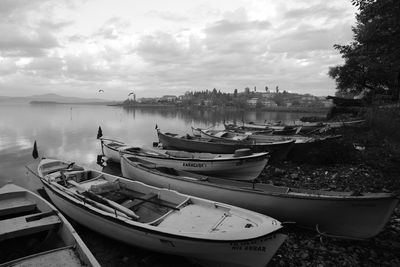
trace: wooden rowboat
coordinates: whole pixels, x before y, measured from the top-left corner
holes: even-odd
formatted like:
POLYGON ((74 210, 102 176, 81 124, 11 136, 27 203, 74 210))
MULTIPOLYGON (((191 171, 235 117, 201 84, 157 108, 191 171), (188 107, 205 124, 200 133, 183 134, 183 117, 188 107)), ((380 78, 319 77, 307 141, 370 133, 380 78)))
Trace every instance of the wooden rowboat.
POLYGON ((73 267, 78 266, 100 266, 97 261, 70 224, 61 213, 58 212, 54 206, 38 195, 14 184, 7 184, 0 188, 0 266, 69 266, 73 267))
POLYGON ((102 151, 105 156, 115 162, 120 163, 120 153, 131 155, 148 160, 157 164, 165 166, 193 172, 203 174, 215 176, 222 176, 229 179, 239 179, 252 180, 256 179, 263 170, 268 162, 269 156, 269 152, 251 153, 249 149, 238 150, 233 154, 218 154, 191 152, 172 150, 148 149, 139 147, 129 146, 122 142, 101 138, 102 151))
POLYGON ((48 195, 58 208, 79 223, 93 230, 110 237, 132 245, 164 253, 179 255, 195 259, 201 262, 230 266, 265 266, 285 239, 285 235, 275 232, 281 228, 281 224, 273 218, 251 211, 224 204, 182 194, 175 191, 149 186, 143 183, 122 178, 101 172, 81 167, 74 164, 52 159, 42 159, 38 167, 38 174, 48 195))
POLYGON ((224 130, 207 129, 207 130, 202 129, 198 128, 192 128, 193 132, 199 134, 202 138, 206 139, 210 139, 223 140, 233 142, 251 142, 256 143, 271 142, 279 140, 283 140, 280 138, 289 137, 295 140, 293 147, 289 153, 288 158, 299 157, 303 156, 313 149, 317 148, 321 149, 325 146, 331 145, 334 141, 340 139, 342 135, 314 136, 294 135, 286 136, 272 135, 253 132, 243 133, 232 132, 224 130))
POLYGON ((297 121, 291 124, 281 123, 267 123, 263 124, 255 123, 243 123, 242 125, 234 124, 225 124, 224 122, 225 129, 233 131, 242 132, 248 131, 259 132, 263 132, 264 134, 283 135, 292 135, 296 133, 309 134, 313 133, 324 132, 332 128, 349 127, 362 125, 367 120, 361 119, 356 120, 346 121, 324 122, 305 122, 297 121))
POLYGON ((203 138, 190 135, 181 135, 170 133, 165 133, 157 129, 158 139, 165 149, 174 149, 195 152, 203 152, 219 154, 230 154, 235 153, 236 150, 246 148, 250 149, 253 153, 260 152, 269 152, 271 155, 271 159, 276 160, 282 160, 286 158, 293 145, 296 140, 290 139, 285 139, 273 142, 255 143, 254 144, 248 143, 238 143, 209 139, 203 139, 203 138))
POLYGON ((287 221, 294 222, 301 226, 314 229, 323 234, 341 237, 363 239, 375 236, 384 228, 399 200, 395 195, 388 193, 364 193, 359 195, 351 192, 340 192, 316 190, 309 190, 275 186, 270 184, 252 183, 209 177, 164 167, 130 156, 124 155, 121 160, 121 168, 123 176, 134 180, 141 181, 154 186, 171 188, 180 192, 217 201, 227 203, 276 217, 281 221, 287 221))
POLYGON ((288 135, 295 134, 298 130, 296 126, 290 126, 275 124, 266 124, 244 123, 240 124, 242 125, 234 124, 228 124, 224 123, 224 126, 226 130, 238 132, 247 132, 245 131, 261 132, 265 134, 276 135, 288 135))

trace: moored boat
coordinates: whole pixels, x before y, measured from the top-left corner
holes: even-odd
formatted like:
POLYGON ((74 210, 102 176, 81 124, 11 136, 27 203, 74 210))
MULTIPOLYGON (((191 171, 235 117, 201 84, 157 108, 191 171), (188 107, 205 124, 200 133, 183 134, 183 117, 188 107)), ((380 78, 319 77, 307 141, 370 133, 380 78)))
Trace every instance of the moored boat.
POLYGON ((276 123, 267 123, 263 124, 255 123, 243 123, 242 125, 234 124, 228 124, 224 123, 225 129, 238 132, 252 131, 253 132, 261 132, 265 134, 280 135, 292 135, 297 133, 306 134, 312 134, 320 132, 324 132, 332 128, 348 127, 362 125, 367 120, 361 119, 355 119, 357 120, 341 121, 332 121, 310 122, 304 122, 298 121, 291 123, 284 123, 280 122, 276 123))
POLYGON ((265 134, 276 135, 286 135, 295 134, 298 130, 299 129, 295 126, 291 126, 276 124, 266 124, 244 123, 240 124, 242 125, 236 124, 226 124, 224 121, 224 126, 226 130, 238 132, 247 132, 245 131, 261 132, 265 134))
POLYGON ((191 152, 172 150, 149 149, 141 147, 129 146, 122 142, 104 138, 101 138, 102 151, 105 156, 115 162, 120 163, 120 153, 131 155, 148 160, 157 164, 165 166, 193 172, 203 174, 215 176, 221 176, 228 179, 237 179, 252 180, 256 179, 263 170, 268 162, 269 156, 269 152, 251 153, 249 149, 241 149, 232 154, 219 154, 191 152))
POLYGON ((195 259, 201 262, 230 266, 265 266, 285 239, 285 235, 276 232, 281 228, 281 224, 273 218, 240 208, 179 193, 175 191, 153 187, 143 183, 126 179, 58 160, 42 159, 38 167, 38 174, 48 195, 59 209, 78 222, 93 230, 110 237, 132 245, 164 253, 179 255, 195 259))
POLYGON ((255 132, 242 133, 232 132, 224 130, 220 130, 210 129, 205 130, 198 128, 192 128, 194 133, 196 133, 203 138, 208 139, 212 139, 229 141, 234 142, 254 142, 252 143, 272 142, 278 140, 283 140, 280 138, 289 137, 295 140, 293 147, 289 153, 288 158, 300 157, 305 155, 312 149, 318 148, 321 149, 325 146, 332 144, 332 142, 341 138, 341 135, 313 136, 296 135, 284 136, 264 134, 255 132))
POLYGON ((289 138, 278 141, 258 143, 241 143, 222 141, 224 140, 206 139, 191 135, 181 135, 163 132, 159 129, 157 129, 158 138, 163 147, 167 149, 175 149, 193 152, 203 152, 219 154, 230 154, 235 153, 236 150, 246 148, 250 149, 253 153, 260 152, 270 152, 272 160, 282 160, 286 158, 295 141, 295 140, 289 138))
POLYGON ((399 200, 393 193, 371 193, 355 194, 351 192, 341 192, 317 190, 309 190, 276 186, 268 184, 242 182, 204 176, 164 167, 127 155, 121 159, 121 168, 123 176, 134 180, 141 181, 154 186, 170 188, 184 193, 230 204, 273 216, 282 221, 295 222, 297 225, 317 230, 322 234, 348 238, 356 238, 363 239, 375 236, 384 228, 399 200))
POLYGON ((100 266, 92 254, 67 220, 53 205, 38 195, 28 190, 13 184, 7 184, 0 188, 0 266, 96 266, 100 266))

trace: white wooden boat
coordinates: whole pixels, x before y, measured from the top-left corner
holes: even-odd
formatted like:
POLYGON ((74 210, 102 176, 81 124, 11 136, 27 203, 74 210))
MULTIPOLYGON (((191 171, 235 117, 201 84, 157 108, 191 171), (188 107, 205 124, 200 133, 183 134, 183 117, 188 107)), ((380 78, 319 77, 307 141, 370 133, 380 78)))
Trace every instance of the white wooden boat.
POLYGON ((201 262, 230 266, 265 266, 285 239, 285 235, 275 232, 281 228, 281 224, 273 218, 251 211, 224 204, 182 194, 175 191, 149 186, 143 183, 122 178, 97 171, 83 168, 71 163, 67 163, 59 160, 43 159, 38 166, 38 174, 48 195, 59 209, 78 222, 93 230, 110 237, 132 245, 160 252, 179 255, 195 259, 201 262))
POLYGON ((38 195, 14 184, 7 184, 0 188, 0 266, 100 266, 90 251, 69 223, 61 213, 57 211, 55 207, 38 195))
POLYGON ((148 160, 157 164, 165 166, 202 174, 217 176, 221 176, 228 179, 237 179, 252 180, 256 179, 263 170, 268 162, 269 156, 268 152, 253 153, 248 149, 237 150, 235 154, 218 154, 191 152, 172 150, 148 149, 139 147, 129 146, 122 142, 103 138, 102 137, 101 142, 103 154, 108 158, 115 162, 120 163, 120 153, 134 155, 137 157, 148 160))
POLYGON ((164 167, 130 156, 124 155, 121 160, 121 168, 123 176, 134 180, 141 181, 154 186, 171 188, 180 192, 230 204, 276 217, 281 221, 295 222, 300 226, 316 229, 322 234, 351 238, 369 238, 378 234, 384 228, 399 200, 395 195, 388 193, 364 193, 359 195, 351 192, 340 192, 316 190, 309 190, 275 186, 267 184, 243 182, 204 176, 164 167))

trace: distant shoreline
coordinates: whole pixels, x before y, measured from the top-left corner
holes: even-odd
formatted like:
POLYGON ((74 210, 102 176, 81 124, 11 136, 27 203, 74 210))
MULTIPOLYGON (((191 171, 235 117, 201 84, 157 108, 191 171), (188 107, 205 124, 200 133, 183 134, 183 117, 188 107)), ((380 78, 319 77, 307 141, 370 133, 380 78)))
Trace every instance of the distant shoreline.
MULTIPOLYGON (((262 111, 285 112, 291 112, 314 113, 328 113, 330 108, 326 107, 317 107, 319 108, 311 107, 284 107, 280 106, 276 107, 249 108, 239 108, 228 106, 230 107, 222 106, 224 107, 202 106, 195 106, 195 108, 205 110, 219 110, 242 111, 262 111)), ((192 109, 192 106, 180 106, 169 104, 139 104, 131 105, 116 104, 108 106, 117 106, 129 109, 140 108, 161 108, 182 109, 192 109)))
POLYGON ((66 102, 48 101, 38 101, 34 100, 36 101, 30 101, 29 104, 36 105, 112 105, 116 102, 66 102))
POLYGON ((186 110, 194 108, 204 110, 215 110, 221 111, 225 110, 232 111, 261 111, 284 112, 289 112, 312 113, 328 113, 330 108, 326 107, 285 107, 281 106, 273 107, 251 108, 238 108, 230 106, 224 106, 220 107, 212 106, 186 106, 170 104, 143 104, 139 103, 132 105, 125 105, 120 103, 110 102, 74 102, 66 103, 68 102, 46 101, 30 101, 29 104, 36 105, 100 105, 120 107, 127 109, 143 108, 150 109, 177 109, 186 110))

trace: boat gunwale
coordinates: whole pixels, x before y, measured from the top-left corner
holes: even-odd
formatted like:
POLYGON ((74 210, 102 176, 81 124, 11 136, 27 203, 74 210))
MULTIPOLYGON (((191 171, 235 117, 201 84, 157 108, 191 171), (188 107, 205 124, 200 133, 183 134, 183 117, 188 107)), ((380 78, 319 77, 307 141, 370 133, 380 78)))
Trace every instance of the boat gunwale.
MULTIPOLYGON (((246 135, 246 138, 237 140, 232 139, 228 137, 219 137, 204 131, 205 130, 198 128, 194 128, 197 130, 201 133, 211 138, 218 140, 222 140, 235 143, 242 144, 256 145, 259 144, 261 145, 266 144, 275 144, 279 142, 291 140, 297 141, 296 138, 292 138, 290 135, 284 136, 286 135, 265 135, 266 138, 267 137, 273 138, 277 139, 279 138, 282 140, 276 141, 274 140, 269 142, 265 141, 261 141, 257 143, 257 142, 258 141, 254 139, 257 135, 252 134, 238 133, 236 134, 241 134, 246 135), (256 143, 252 143, 250 142, 255 141, 256 143)), ((260 134, 258 135, 261 136, 265 136, 261 134, 260 134)), ((230 133, 229 131, 226 132, 230 133)), ((310 138, 312 137, 307 137, 310 138)))

